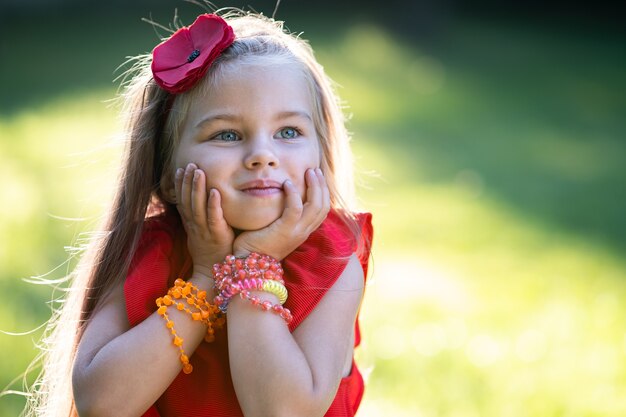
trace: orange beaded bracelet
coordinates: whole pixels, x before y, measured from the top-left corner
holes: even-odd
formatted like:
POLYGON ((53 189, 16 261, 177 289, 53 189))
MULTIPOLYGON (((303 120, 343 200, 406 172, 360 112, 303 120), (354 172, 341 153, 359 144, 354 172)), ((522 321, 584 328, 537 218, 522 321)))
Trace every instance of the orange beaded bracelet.
POLYGON ((180 360, 182 364, 184 373, 188 374, 192 372, 193 368, 189 362, 189 358, 185 353, 182 346, 184 339, 178 336, 174 328, 174 323, 167 314, 167 308, 174 305, 179 311, 183 311, 189 314, 194 321, 200 321, 207 325, 207 332, 204 338, 205 341, 212 342, 215 338, 215 330, 223 327, 225 320, 219 308, 215 305, 209 303, 206 299, 206 291, 201 291, 191 283, 179 278, 177 278, 174 286, 168 290, 167 295, 156 299, 157 313, 163 317, 166 322, 166 326, 170 331, 173 337, 173 344, 178 347, 180 354, 180 360), (184 303, 181 299, 185 299, 184 303))

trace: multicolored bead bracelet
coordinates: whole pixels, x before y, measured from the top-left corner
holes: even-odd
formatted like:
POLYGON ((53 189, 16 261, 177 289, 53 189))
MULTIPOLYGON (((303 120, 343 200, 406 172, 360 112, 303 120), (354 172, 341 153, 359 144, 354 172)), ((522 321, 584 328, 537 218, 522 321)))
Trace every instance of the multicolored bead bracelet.
POLYGON ((288 323, 293 319, 290 311, 282 306, 288 297, 287 289, 284 284, 282 267, 279 261, 269 256, 253 252, 245 258, 238 258, 229 254, 222 263, 218 263, 213 266, 213 273, 218 294, 214 299, 214 304, 218 306, 222 312, 226 312, 230 301, 237 293, 242 299, 250 301, 254 305, 266 311, 271 311, 277 314, 288 323), (271 293, 277 296, 280 304, 273 304, 269 301, 262 301, 259 297, 252 295, 250 291, 263 291, 271 293))

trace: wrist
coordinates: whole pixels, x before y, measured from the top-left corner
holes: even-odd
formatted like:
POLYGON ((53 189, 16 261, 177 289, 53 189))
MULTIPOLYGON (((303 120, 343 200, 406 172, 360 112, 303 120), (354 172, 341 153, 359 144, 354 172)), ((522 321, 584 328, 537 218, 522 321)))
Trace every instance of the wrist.
POLYGON ((233 247, 233 255, 238 258, 243 258, 248 256, 253 252, 249 250, 244 248, 233 247))
POLYGON ((212 273, 212 269, 201 265, 194 265, 192 274, 191 279, 198 287, 206 291, 213 290, 215 283, 214 278, 212 273))

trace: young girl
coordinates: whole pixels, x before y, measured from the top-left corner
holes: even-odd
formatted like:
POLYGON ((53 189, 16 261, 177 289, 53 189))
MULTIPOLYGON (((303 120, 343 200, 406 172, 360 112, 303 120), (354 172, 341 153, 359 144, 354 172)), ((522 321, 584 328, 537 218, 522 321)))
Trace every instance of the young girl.
POLYGON ((127 88, 128 151, 118 189, 102 234, 83 258, 52 338, 42 384, 50 387, 38 405, 46 416, 354 416, 363 394, 363 380, 353 360, 354 347, 359 344, 357 317, 363 293, 372 232, 369 214, 351 213, 350 154, 343 116, 330 82, 305 41, 284 32, 280 24, 258 15, 232 13, 224 18, 206 13, 159 44, 150 56, 138 61, 138 73, 127 88))

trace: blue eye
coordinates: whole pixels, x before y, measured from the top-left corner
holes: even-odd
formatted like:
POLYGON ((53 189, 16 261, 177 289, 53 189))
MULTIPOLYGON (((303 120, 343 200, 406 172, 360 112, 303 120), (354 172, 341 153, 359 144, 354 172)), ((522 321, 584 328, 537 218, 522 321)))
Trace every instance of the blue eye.
POLYGON ((292 139, 296 138, 300 136, 300 132, 296 129, 294 128, 288 127, 280 130, 278 133, 279 138, 284 139, 292 139))
POLYGON ((239 140, 239 137, 236 132, 232 131, 225 131, 218 133, 213 139, 227 142, 231 142, 239 140))

